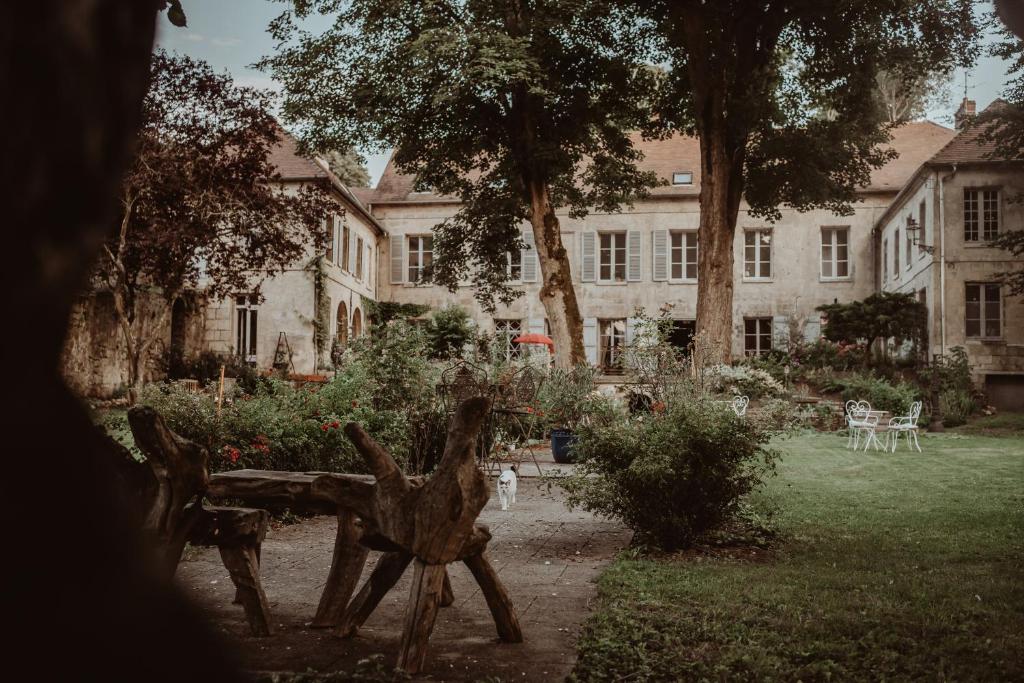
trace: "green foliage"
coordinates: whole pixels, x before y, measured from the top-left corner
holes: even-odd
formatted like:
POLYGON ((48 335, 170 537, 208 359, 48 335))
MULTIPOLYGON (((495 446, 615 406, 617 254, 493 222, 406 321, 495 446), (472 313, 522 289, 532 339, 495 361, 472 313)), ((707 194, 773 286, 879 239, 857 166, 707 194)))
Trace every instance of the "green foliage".
POLYGON ((324 366, 329 358, 333 360, 333 354, 328 355, 328 343, 331 337, 329 328, 331 315, 331 302, 325 291, 326 285, 326 279, 325 258, 317 256, 308 263, 307 269, 312 273, 314 289, 315 315, 312 322, 314 334, 314 344, 317 354, 318 371, 324 366))
POLYGON ((361 299, 363 309, 366 313, 367 320, 376 328, 388 325, 392 321, 401 320, 406 321, 412 318, 417 318, 430 310, 430 306, 419 304, 390 302, 384 301, 375 301, 364 297, 361 299))
POLYGON ((702 549, 667 556, 623 554, 604 571, 598 583, 599 599, 578 640, 579 655, 571 681, 592 683, 619 681, 966 681, 1017 680, 1024 678, 1024 595, 1021 591, 1020 536, 1024 513, 1019 503, 1024 479, 1024 439, 921 435, 923 453, 853 452, 844 448, 845 437, 821 434, 792 437, 781 444, 778 472, 751 501, 756 510, 774 509, 775 538, 769 551, 747 545, 702 549))
POLYGON ((720 364, 709 369, 707 376, 707 381, 709 389, 714 392, 744 395, 751 399, 765 397, 779 397, 786 393, 786 387, 769 372, 765 370, 745 365, 728 366, 720 364))
POLYGON ((941 391, 939 398, 943 419, 943 424, 948 427, 955 427, 965 424, 970 416, 978 409, 975 400, 973 393, 962 389, 952 388, 941 391))
POLYGON ((331 150, 320 155, 327 163, 331 171, 348 187, 364 188, 369 187, 371 179, 363 160, 354 150, 343 151, 331 150))
POLYGON ((772 469, 774 456, 766 447, 772 432, 756 421, 740 418, 728 407, 709 400, 670 401, 665 410, 634 420, 624 418, 582 427, 573 452, 577 467, 574 473, 558 482, 569 493, 568 504, 621 520, 638 533, 638 540, 669 550, 688 546, 703 534, 723 524, 736 513, 742 498, 759 486, 772 469))
POLYGON ((423 331, 398 321, 371 337, 359 337, 344 354, 344 362, 330 383, 296 388, 289 382, 257 376, 258 380, 250 384, 241 377, 218 417, 213 394, 190 394, 175 384, 151 385, 143 392, 141 401, 160 412, 174 431, 205 446, 211 452, 211 471, 246 467, 290 471, 325 470, 341 472, 364 472, 366 467, 340 429, 348 421, 357 421, 393 455, 398 463, 412 474, 431 470, 442 453, 447 420, 434 392, 437 372, 429 362, 423 331))
POLYGON ((426 334, 432 357, 441 359, 461 356, 464 348, 474 339, 474 327, 468 312, 460 306, 452 304, 435 311, 426 330, 426 334))
POLYGON ((540 388, 537 398, 538 405, 535 409, 540 411, 540 415, 551 428, 560 428, 576 431, 590 411, 596 408, 601 399, 595 395, 595 381, 598 371, 590 366, 577 366, 570 369, 552 368, 540 388))
POLYGON ((873 343, 879 339, 893 339, 898 342, 909 341, 920 349, 927 334, 927 307, 918 301, 912 293, 881 292, 872 295, 861 301, 829 304, 817 307, 828 317, 822 333, 828 340, 849 344, 863 344, 868 354, 873 343))
POLYGON ((866 400, 874 410, 885 410, 897 415, 905 415, 909 410, 911 403, 921 399, 921 392, 917 386, 901 381, 893 383, 885 379, 876 377, 868 373, 857 373, 845 378, 836 378, 827 390, 841 392, 843 401, 854 400, 866 400))
POLYGON ((566 208, 577 219, 593 209, 613 211, 657 182, 654 176, 636 169, 639 156, 629 135, 649 121, 651 96, 659 72, 645 67, 647 39, 629 4, 595 0, 510 5, 503 0, 477 2, 397 0, 383 5, 369 0, 315 3, 293 0, 291 8, 272 24, 271 33, 282 46, 262 63, 285 87, 284 117, 303 124, 307 134, 303 141, 312 148, 394 149, 393 161, 400 172, 416 175, 416 188, 461 198, 460 211, 434 228, 434 281, 453 288, 465 277, 473 278, 476 297, 489 306, 495 298, 509 302, 519 293, 508 285, 506 253, 524 247, 520 237, 523 221, 537 211, 545 211, 560 245, 555 209, 566 208), (332 16, 327 29, 317 35, 302 29, 302 21, 316 12, 332 16), (542 194, 551 210, 532 200, 542 194))

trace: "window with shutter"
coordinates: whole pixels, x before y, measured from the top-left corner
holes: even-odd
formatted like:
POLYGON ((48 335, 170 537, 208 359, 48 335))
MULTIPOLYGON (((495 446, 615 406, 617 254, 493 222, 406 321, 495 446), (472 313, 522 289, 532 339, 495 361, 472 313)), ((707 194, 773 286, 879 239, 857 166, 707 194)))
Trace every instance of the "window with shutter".
POLYGON ((632 230, 627 232, 627 281, 634 282, 638 282, 642 280, 642 233, 637 230, 632 230))
POLYGON ((668 278, 668 231, 664 230, 657 230, 652 233, 652 252, 653 256, 652 269, 652 279, 655 281, 666 281, 668 278))
POLYGON ((583 232, 580 237, 581 241, 581 280, 585 282, 591 282, 595 281, 596 273, 596 234, 592 232, 583 232))
POLYGON ((528 283, 537 281, 539 264, 534 235, 531 230, 523 232, 523 239, 527 247, 520 251, 521 271, 521 280, 528 283))
POLYGON ((425 274, 432 262, 432 236, 410 236, 408 239, 408 282, 417 283, 423 280, 425 274))
POLYGON ((696 231, 679 231, 671 233, 670 272, 671 279, 675 281, 686 281, 691 282, 697 280, 698 254, 698 244, 696 231))
POLYGON ((627 232, 608 232, 599 234, 599 259, 598 282, 626 282, 627 266, 627 232))
POLYGON ((392 235, 390 238, 390 278, 392 284, 403 283, 404 265, 404 238, 400 235, 392 235))
POLYGON ((350 266, 349 254, 350 250, 350 228, 346 225, 342 227, 342 241, 341 252, 340 256, 341 260, 340 266, 344 270, 349 272, 350 266))

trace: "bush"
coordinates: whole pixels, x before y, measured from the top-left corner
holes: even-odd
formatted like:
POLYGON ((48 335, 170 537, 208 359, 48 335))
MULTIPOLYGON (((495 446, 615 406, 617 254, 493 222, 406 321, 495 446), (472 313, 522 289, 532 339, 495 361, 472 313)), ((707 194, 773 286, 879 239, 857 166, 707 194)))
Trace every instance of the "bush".
POLYGON ((856 374, 846 378, 837 378, 833 380, 833 389, 839 389, 844 401, 853 400, 866 400, 871 405, 872 409, 889 411, 895 415, 905 415, 909 410, 911 403, 921 399, 920 390, 912 384, 900 381, 894 383, 865 373, 856 374))
POLYGON ((772 397, 783 396, 786 392, 785 387, 767 371, 743 365, 732 366, 724 365, 718 365, 711 368, 706 378, 710 389, 715 392, 745 395, 751 398, 772 397))
POLYGON ((298 471, 325 470, 340 472, 365 472, 365 464, 340 429, 348 421, 358 422, 392 454, 398 464, 411 474, 431 470, 443 450, 447 419, 434 394, 437 373, 428 360, 424 333, 401 321, 379 328, 375 336, 358 338, 343 355, 343 365, 330 383, 296 389, 288 382, 262 377, 255 383, 238 383, 231 402, 225 404, 218 418, 214 399, 207 395, 193 395, 172 384, 152 385, 143 392, 142 402, 157 409, 174 431, 205 446, 211 453, 210 471, 245 468, 298 471))
POLYGON ((582 365, 568 370, 557 368, 552 368, 542 383, 537 398, 538 405, 533 409, 538 410, 550 428, 562 428, 576 431, 596 399, 600 398, 594 395, 594 386, 597 370, 589 366, 582 365))
POLYGON ((963 389, 952 388, 942 391, 939 396, 939 402, 942 413, 944 427, 955 427, 966 423, 968 419, 978 408, 972 393, 963 389))
POLYGON ((568 492, 568 504, 621 520, 637 532, 639 540, 670 550, 690 545, 702 535, 734 517, 744 496, 759 486, 774 467, 774 454, 765 447, 773 432, 759 422, 738 417, 730 408, 710 400, 671 401, 663 412, 656 412, 637 421, 623 418, 582 427, 573 452, 578 467, 574 473, 558 482, 568 492))
POLYGON ((426 329, 426 334, 432 358, 445 359, 453 357, 461 357, 463 350, 474 338, 474 329, 468 312, 460 306, 453 304, 442 308, 434 312, 426 329))

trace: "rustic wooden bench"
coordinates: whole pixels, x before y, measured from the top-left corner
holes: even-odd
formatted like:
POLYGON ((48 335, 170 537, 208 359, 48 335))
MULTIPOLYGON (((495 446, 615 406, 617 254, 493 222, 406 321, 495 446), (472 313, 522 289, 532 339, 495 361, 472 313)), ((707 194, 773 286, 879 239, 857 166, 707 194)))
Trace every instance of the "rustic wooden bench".
POLYGON ((438 607, 454 601, 445 565, 460 560, 471 570, 490 609, 501 641, 522 643, 522 632, 512 604, 485 552, 491 536, 486 526, 474 522, 489 498, 489 487, 475 463, 475 442, 489 407, 489 399, 475 398, 463 402, 455 412, 441 464, 429 479, 405 477, 389 454, 355 423, 346 424, 345 431, 372 471, 373 476, 314 472, 301 473, 242 470, 212 475, 206 493, 212 499, 233 499, 266 508, 285 507, 301 512, 336 515, 338 524, 331 567, 312 627, 334 627, 341 637, 352 637, 412 562, 415 570, 397 665, 411 674, 421 671, 438 607), (385 552, 362 587, 352 598, 370 549, 385 552))
POLYGON ((264 510, 230 507, 203 507, 202 500, 209 477, 207 468, 208 454, 204 448, 172 432, 155 411, 147 407, 136 407, 129 411, 128 418, 136 444, 146 457, 145 461, 136 460, 124 447, 112 440, 110 451, 114 456, 114 468, 127 507, 131 512, 155 561, 157 573, 167 580, 174 576, 186 543, 217 548, 236 588, 236 602, 243 604, 252 634, 259 636, 270 635, 272 630, 267 601, 260 581, 259 568, 260 547, 267 530, 270 515, 264 510))

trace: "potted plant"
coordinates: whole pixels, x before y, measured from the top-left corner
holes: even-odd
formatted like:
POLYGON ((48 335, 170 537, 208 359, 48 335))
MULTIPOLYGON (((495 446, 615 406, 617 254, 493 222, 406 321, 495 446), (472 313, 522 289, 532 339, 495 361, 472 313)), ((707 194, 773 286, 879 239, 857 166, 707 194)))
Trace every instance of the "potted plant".
POLYGON ((592 395, 595 370, 588 366, 580 366, 569 370, 553 369, 543 384, 540 394, 540 409, 546 417, 550 430, 552 452, 555 462, 564 464, 572 462, 572 446, 576 439, 576 431, 581 422, 586 418, 587 405, 592 395))

